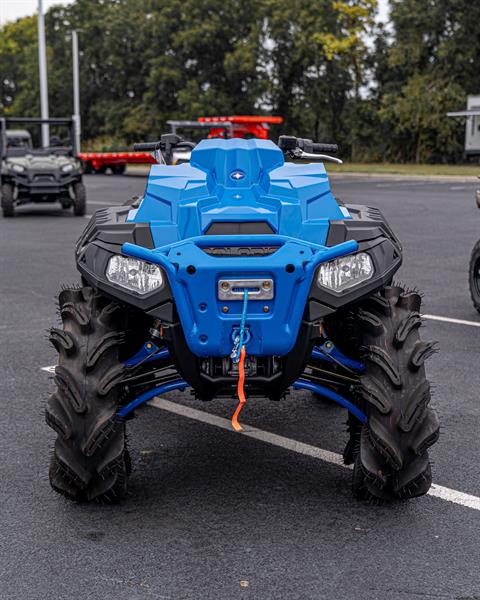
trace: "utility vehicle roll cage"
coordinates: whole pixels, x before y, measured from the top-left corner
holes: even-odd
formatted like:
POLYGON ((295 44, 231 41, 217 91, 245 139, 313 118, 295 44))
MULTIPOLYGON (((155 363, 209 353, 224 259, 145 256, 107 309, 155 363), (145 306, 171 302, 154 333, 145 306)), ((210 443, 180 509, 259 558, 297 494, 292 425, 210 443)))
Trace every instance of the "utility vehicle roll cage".
POLYGON ((12 124, 35 125, 44 125, 42 124, 65 126, 69 127, 69 135, 71 143, 71 153, 73 156, 77 156, 78 152, 75 141, 75 122, 73 118, 52 118, 48 119, 24 117, 0 117, 0 158, 5 158, 7 151, 7 135, 6 137, 7 126, 12 124))

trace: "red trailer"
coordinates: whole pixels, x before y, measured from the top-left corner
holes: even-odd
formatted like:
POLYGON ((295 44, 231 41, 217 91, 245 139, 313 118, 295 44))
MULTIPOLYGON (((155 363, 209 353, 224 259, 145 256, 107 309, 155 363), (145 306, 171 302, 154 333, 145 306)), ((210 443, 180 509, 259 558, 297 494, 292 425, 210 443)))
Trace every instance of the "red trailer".
POLYGON ((114 174, 124 174, 127 164, 152 164, 156 162, 150 153, 140 152, 110 152, 106 153, 86 152, 80 152, 78 156, 84 164, 84 173, 105 173, 109 167, 114 174))
MULTIPOLYGON (((268 139, 269 128, 271 124, 280 124, 284 121, 282 117, 266 116, 218 116, 216 117, 198 117, 197 122, 203 124, 211 124, 207 138, 226 137, 253 138, 268 139)), ((85 173, 104 173, 109 169, 115 174, 124 174, 127 164, 154 164, 155 160, 150 153, 140 152, 81 152, 78 156, 83 161, 85 173)), ((169 124, 173 131, 172 123, 178 128, 184 123, 192 125, 192 122, 184 121, 170 121, 169 124)))
POLYGON ((215 122, 230 122, 233 126, 233 137, 244 138, 253 138, 268 139, 268 135, 271 124, 279 124, 283 123, 283 117, 269 116, 218 116, 214 117, 199 117, 198 122, 213 123, 208 138, 220 137, 223 129, 215 128, 215 122))

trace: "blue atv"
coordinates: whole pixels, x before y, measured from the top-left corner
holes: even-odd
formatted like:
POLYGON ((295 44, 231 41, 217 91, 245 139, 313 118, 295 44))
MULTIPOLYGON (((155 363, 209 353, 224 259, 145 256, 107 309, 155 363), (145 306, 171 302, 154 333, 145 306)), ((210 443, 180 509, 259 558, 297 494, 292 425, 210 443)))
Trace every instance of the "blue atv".
POLYGON ((154 151, 160 164, 152 165, 144 196, 123 206, 97 210, 76 245, 76 259, 82 286, 63 289, 58 298, 63 327, 51 329, 50 339, 60 355, 55 374, 56 390, 48 402, 45 421, 58 433, 50 469, 50 483, 56 491, 75 501, 115 502, 125 496, 131 464, 126 444, 126 423, 147 400, 173 390, 193 390, 195 397, 206 402, 216 397, 240 398, 232 423, 239 430, 238 413, 246 399, 267 398, 278 401, 292 389, 304 389, 342 405, 348 412, 348 440, 344 453, 345 464, 353 464, 353 493, 361 499, 401 500, 427 493, 432 481, 428 449, 438 439, 439 423, 430 404, 430 388, 423 365, 435 348, 419 338, 421 295, 391 282, 402 261, 402 246, 377 208, 341 203, 333 196, 322 160, 338 160, 322 152, 335 152, 336 147, 282 135, 278 144, 254 139, 204 140, 191 150, 190 162, 175 166, 166 165, 177 147, 185 148, 184 140, 168 133, 159 142, 137 146, 154 151), (318 161, 299 165, 303 159, 318 161))

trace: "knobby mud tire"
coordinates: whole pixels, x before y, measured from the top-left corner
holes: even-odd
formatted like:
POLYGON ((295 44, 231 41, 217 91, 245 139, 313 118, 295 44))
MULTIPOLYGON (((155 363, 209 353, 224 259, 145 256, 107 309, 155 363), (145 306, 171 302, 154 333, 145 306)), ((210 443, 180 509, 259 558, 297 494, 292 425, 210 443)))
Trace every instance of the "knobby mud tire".
POLYGON ((439 435, 439 423, 436 414, 430 405, 430 385, 426 377, 424 364, 427 358, 435 352, 434 344, 420 341, 419 329, 422 321, 420 316, 421 298, 417 292, 406 290, 399 286, 388 286, 362 304, 355 312, 353 322, 354 335, 363 354, 366 370, 356 391, 358 403, 363 407, 369 420, 363 427, 351 427, 350 452, 345 453, 354 461, 353 482, 353 492, 356 497, 386 500, 407 499, 428 493, 432 479, 428 450, 437 440, 439 435))
POLYGON ((64 289, 59 296, 59 307, 63 328, 51 328, 50 340, 58 352, 59 359, 55 374, 56 390, 49 400, 46 410, 46 421, 57 433, 50 469, 50 482, 54 490, 73 500, 80 501, 116 502, 125 496, 127 479, 130 468, 130 460, 126 446, 125 429, 124 423, 116 417, 119 404, 118 384, 122 378, 123 366, 119 359, 119 348, 123 340, 123 314, 119 305, 100 295, 88 286, 78 289, 64 289))

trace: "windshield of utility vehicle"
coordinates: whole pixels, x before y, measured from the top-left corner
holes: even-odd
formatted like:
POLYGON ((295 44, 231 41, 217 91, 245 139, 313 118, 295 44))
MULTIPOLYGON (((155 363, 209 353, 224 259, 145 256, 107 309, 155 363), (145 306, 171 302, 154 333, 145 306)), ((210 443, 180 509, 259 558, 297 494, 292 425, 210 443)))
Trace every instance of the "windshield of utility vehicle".
POLYGON ((7 148, 24 148, 28 149, 32 148, 32 143, 30 134, 27 132, 16 131, 15 130, 6 132, 7 142, 7 148))

